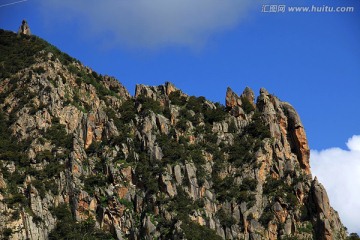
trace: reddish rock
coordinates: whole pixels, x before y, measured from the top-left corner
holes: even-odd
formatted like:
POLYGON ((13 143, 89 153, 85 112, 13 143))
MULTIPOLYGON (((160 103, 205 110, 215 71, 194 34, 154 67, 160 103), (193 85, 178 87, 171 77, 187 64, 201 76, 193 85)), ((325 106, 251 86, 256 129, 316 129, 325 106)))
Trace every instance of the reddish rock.
POLYGON ((173 92, 177 90, 177 89, 172 83, 168 82, 165 83, 166 95, 170 96, 169 95, 173 92))
POLYGON ((298 127, 300 128, 295 129, 294 136, 294 141, 297 148, 299 160, 304 169, 307 174, 310 174, 310 166, 309 162, 310 156, 310 150, 308 144, 308 143, 305 132, 303 127, 298 127))
POLYGON ((123 199, 127 194, 129 190, 127 187, 120 187, 116 189, 117 194, 120 199, 123 199))
POLYGON ((231 109, 235 107, 236 106, 241 106, 242 103, 240 98, 235 92, 234 93, 230 87, 227 88, 226 97, 226 107, 231 108, 231 109))

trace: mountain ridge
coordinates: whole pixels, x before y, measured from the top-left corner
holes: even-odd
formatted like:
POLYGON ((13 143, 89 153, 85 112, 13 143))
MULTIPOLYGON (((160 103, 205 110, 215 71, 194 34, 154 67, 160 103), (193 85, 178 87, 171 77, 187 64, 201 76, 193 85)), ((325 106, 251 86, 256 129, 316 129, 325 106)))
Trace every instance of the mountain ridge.
POLYGON ((82 234, 89 234, 89 239, 242 239, 346 239, 346 231, 337 214, 331 207, 325 189, 316 179, 312 180, 309 162, 309 149, 304 128, 296 111, 289 103, 283 102, 262 88, 257 99, 249 87, 239 96, 228 87, 224 106, 207 100, 203 97, 188 96, 169 82, 155 87, 138 84, 133 97, 115 78, 100 75, 37 37, 20 35, 1 30, 0 86, 1 132, 6 138, 0 144, 1 173, 0 178, 1 200, 0 209, 9 213, 1 216, 0 228, 3 238, 14 239, 61 239, 65 236, 74 240, 82 234))

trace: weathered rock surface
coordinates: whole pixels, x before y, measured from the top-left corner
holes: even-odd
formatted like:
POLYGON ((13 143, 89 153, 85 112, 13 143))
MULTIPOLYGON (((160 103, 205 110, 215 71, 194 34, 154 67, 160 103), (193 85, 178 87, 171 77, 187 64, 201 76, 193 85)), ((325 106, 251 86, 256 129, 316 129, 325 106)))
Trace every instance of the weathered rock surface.
POLYGON ((228 88, 226 94, 226 106, 215 104, 202 97, 187 96, 170 83, 154 87, 137 84, 134 98, 116 79, 106 76, 101 76, 74 60, 70 60, 60 53, 43 51, 34 53, 35 61, 9 77, 0 79, 0 130, 5 139, 0 145, 0 211, 0 233, 4 239, 44 239, 61 233, 64 238, 71 231, 61 232, 59 225, 67 226, 62 217, 67 216, 74 228, 87 221, 94 224, 94 229, 102 229, 116 239, 333 239, 344 239, 346 232, 337 214, 331 207, 325 189, 316 179, 312 180, 309 162, 309 149, 304 128, 297 113, 291 105, 261 89, 258 98, 249 87, 240 96, 228 88), (63 208, 64 204, 70 208, 67 213, 63 208))
POLYGON ((23 20, 21 26, 19 27, 18 34, 20 34, 31 35, 31 31, 26 20, 23 20))

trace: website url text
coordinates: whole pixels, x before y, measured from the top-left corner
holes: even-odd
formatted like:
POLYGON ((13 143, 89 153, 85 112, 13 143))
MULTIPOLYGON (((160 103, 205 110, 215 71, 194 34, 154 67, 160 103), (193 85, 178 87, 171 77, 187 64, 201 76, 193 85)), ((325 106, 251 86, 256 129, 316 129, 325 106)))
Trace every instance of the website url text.
POLYGON ((349 6, 345 7, 345 6, 341 7, 327 6, 328 5, 316 6, 315 5, 309 6, 296 6, 276 5, 262 5, 262 7, 261 12, 268 13, 279 13, 292 12, 297 13, 295 12, 302 13, 300 12, 307 13, 350 13, 355 11, 355 8, 349 6))

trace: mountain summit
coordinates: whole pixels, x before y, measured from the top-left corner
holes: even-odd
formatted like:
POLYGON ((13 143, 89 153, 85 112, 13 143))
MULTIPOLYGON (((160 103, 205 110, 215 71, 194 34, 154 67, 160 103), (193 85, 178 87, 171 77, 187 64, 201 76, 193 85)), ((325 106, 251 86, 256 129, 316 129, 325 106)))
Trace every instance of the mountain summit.
POLYGON ((29 35, 31 35, 31 31, 26 20, 23 20, 21 26, 19 27, 18 34, 23 34, 31 36, 29 35))
POLYGON ((3 239, 254 239, 346 239, 346 231, 337 214, 331 207, 325 189, 317 180, 312 178, 309 162, 309 149, 305 132, 299 116, 291 105, 261 89, 258 97, 249 87, 240 96, 229 87, 226 93, 226 105, 214 103, 203 97, 189 96, 170 83, 158 86, 136 85, 135 96, 131 96, 121 83, 112 77, 100 75, 36 36, 18 35, 0 29, 0 135, 0 211, 0 231, 3 239))

